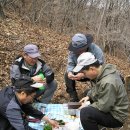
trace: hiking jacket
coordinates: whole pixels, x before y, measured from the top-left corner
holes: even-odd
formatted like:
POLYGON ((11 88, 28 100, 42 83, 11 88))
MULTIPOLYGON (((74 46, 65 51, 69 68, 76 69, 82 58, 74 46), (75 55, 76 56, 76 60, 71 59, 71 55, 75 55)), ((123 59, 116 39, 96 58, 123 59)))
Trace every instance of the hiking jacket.
POLYGON ((95 102, 91 104, 91 106, 96 108, 106 113, 111 113, 112 116, 119 121, 123 123, 126 119, 128 114, 128 103, 129 105, 127 94, 123 83, 120 77, 120 75, 118 71, 117 71, 115 66, 110 64, 106 64, 102 65, 101 71, 97 78, 95 80, 91 81, 92 87, 92 88, 88 93, 87 95, 95 102))
POLYGON ((15 96, 15 91, 13 87, 11 85, 10 87, 6 87, 2 90, 0 92, 0 99, 1 97, 0 104, 0 130, 36 130, 28 126, 28 121, 26 119, 26 115, 29 115, 33 117, 37 118, 41 120, 43 118, 44 114, 41 112, 35 109, 30 105, 29 104, 23 105, 20 103, 16 95, 15 96))
MULTIPOLYGON (((95 59, 98 59, 99 63, 102 64, 104 63, 104 57, 103 52, 100 47, 95 44, 96 43, 91 43, 89 47, 86 51, 87 52, 91 52, 93 54, 95 54, 93 55, 97 58, 95 59)), ((74 53, 70 51, 68 55, 67 71, 68 72, 72 72, 74 68, 77 64, 77 61, 78 55, 77 55, 74 53)))
POLYGON ((43 60, 39 59, 38 60, 35 67, 34 66, 32 72, 28 67, 24 65, 24 59, 23 57, 19 57, 15 60, 14 64, 10 67, 10 75, 13 86, 14 84, 16 79, 20 78, 23 74, 24 75, 28 76, 28 78, 30 78, 40 73, 41 72, 43 73, 46 79, 46 82, 49 83, 53 81, 54 79, 54 74, 52 70, 43 60))

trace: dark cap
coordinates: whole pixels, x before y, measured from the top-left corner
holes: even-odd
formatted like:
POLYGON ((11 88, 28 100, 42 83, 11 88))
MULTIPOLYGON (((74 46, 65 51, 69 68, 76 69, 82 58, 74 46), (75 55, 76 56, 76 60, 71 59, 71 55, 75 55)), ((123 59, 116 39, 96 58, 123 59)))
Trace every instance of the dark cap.
POLYGON ((30 56, 30 57, 35 58, 41 56, 39 50, 37 46, 33 44, 29 44, 24 47, 24 52, 30 56))
POLYGON ((72 41, 69 46, 69 48, 68 46, 69 51, 76 52, 80 49, 89 47, 89 46, 93 41, 93 36, 90 34, 85 35, 80 33, 75 34, 72 38, 72 41))

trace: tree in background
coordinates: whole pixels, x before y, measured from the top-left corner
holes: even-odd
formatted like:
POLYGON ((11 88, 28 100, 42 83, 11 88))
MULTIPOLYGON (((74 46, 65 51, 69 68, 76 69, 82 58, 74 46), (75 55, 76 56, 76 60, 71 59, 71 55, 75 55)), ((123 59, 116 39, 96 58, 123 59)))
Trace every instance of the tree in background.
POLYGON ((109 53, 113 55, 118 55, 117 49, 118 51, 121 47, 123 52, 127 52, 123 54, 126 56, 129 55, 130 43, 130 21, 129 23, 130 17, 130 1, 128 0, 73 0, 30 0, 1 0, 1 2, 0 3, 7 3, 5 4, 0 4, 0 15, 2 17, 6 16, 5 15, 3 10, 3 6, 7 10, 11 9, 17 13, 23 18, 27 21, 44 27, 45 26, 55 30, 60 33, 66 33, 73 34, 77 32, 90 33, 94 35, 95 37, 96 42, 99 43, 102 48, 109 53))

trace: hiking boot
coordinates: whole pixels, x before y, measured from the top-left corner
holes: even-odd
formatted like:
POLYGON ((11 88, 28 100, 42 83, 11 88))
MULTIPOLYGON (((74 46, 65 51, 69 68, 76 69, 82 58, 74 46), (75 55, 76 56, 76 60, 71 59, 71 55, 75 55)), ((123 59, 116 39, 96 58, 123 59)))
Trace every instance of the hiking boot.
POLYGON ((78 97, 77 92, 74 92, 70 94, 70 102, 79 102, 79 98, 78 97))

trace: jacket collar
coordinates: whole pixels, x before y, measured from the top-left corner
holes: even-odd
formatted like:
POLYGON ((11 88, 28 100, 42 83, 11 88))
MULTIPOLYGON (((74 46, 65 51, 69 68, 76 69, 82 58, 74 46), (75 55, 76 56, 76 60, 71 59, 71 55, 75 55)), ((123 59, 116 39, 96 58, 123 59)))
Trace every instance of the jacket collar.
MULTIPOLYGON (((25 66, 24 62, 24 58, 22 57, 19 58, 15 61, 22 62, 22 64, 21 68, 28 70, 29 70, 29 68, 25 66)), ((37 66, 36 70, 34 74, 35 74, 42 68, 42 64, 39 60, 38 58, 37 64, 36 62, 37 66)))

